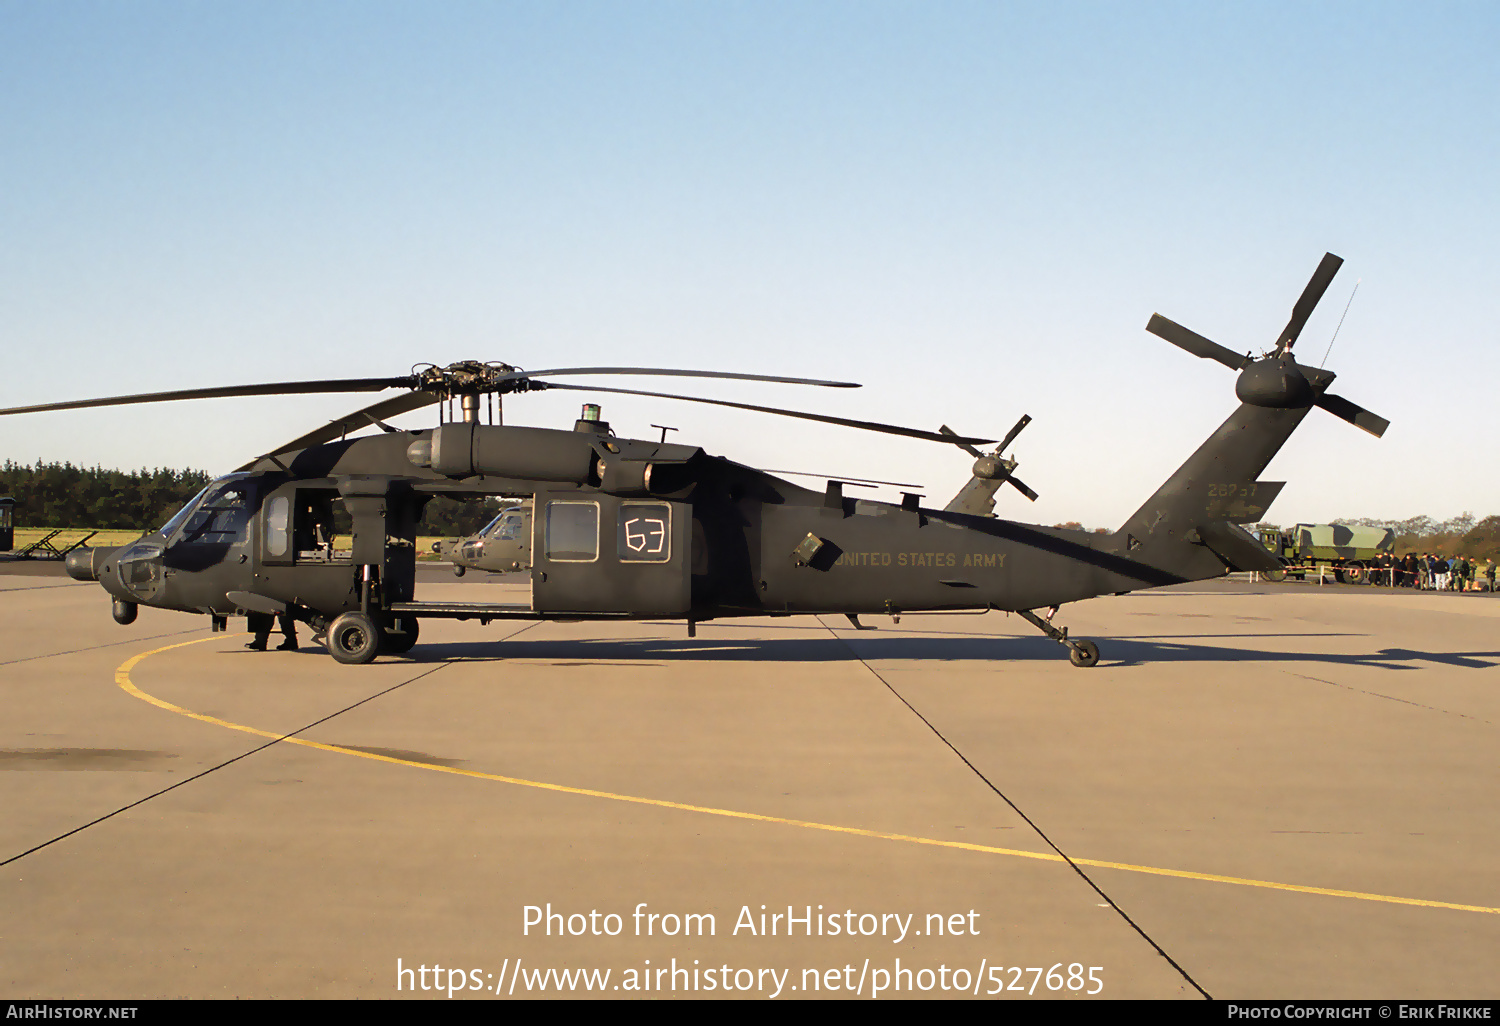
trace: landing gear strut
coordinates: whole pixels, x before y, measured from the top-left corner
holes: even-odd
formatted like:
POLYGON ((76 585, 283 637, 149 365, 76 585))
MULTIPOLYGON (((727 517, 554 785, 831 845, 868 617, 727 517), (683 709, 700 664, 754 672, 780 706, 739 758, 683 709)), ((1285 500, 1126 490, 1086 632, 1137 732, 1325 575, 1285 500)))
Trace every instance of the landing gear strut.
POLYGON ((1051 618, 1057 611, 1057 607, 1052 607, 1045 620, 1029 610, 1021 610, 1017 613, 1049 637, 1069 648, 1070 661, 1077 667, 1091 667, 1097 664, 1099 657, 1099 651, 1097 645, 1091 641, 1069 639, 1066 628, 1057 628, 1052 625, 1051 618))

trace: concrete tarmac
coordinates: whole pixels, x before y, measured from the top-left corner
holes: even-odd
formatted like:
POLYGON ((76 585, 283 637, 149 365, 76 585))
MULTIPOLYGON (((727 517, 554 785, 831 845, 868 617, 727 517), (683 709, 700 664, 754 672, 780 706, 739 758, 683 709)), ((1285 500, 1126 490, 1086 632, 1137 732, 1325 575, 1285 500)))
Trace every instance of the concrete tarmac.
MULTIPOLYGON (((623 996, 1122 998, 1496 998, 1500 942, 1500 822, 1495 749, 1500 715, 1500 603, 1486 596, 1212 583, 1065 606, 1057 621, 1101 646, 1100 666, 1082 670, 1017 616, 868 616, 866 632, 835 616, 708 622, 689 640, 682 623, 465 623, 429 619, 412 654, 346 668, 306 641, 299 652, 246 652, 244 634, 209 634, 204 617, 143 609, 133 626, 116 626, 98 586, 16 572, 0 576, 0 987, 7 998, 313 998, 623 996)), ((507 579, 424 572, 423 598, 477 599, 525 592, 507 579)))

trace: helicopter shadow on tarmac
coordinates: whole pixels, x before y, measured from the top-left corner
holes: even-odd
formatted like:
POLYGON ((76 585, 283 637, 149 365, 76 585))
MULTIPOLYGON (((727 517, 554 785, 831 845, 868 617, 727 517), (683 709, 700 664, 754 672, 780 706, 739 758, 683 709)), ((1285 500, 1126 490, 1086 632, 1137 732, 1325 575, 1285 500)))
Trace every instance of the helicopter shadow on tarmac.
MULTIPOLYGON (((410 653, 414 661, 542 661, 575 667, 615 662, 629 665, 673 661, 827 662, 907 660, 995 662, 1068 662, 1056 643, 1046 638, 886 633, 882 636, 807 638, 613 638, 425 644, 410 653)), ((1103 636, 1099 638, 1105 657, 1099 665, 1124 668, 1154 663, 1307 663, 1413 671, 1432 664, 1468 669, 1484 669, 1500 665, 1500 651, 1431 652, 1386 647, 1365 653, 1285 651, 1171 640, 1166 636, 1103 636)), ((1211 635, 1215 638, 1323 638, 1356 636, 1336 633, 1211 635)))

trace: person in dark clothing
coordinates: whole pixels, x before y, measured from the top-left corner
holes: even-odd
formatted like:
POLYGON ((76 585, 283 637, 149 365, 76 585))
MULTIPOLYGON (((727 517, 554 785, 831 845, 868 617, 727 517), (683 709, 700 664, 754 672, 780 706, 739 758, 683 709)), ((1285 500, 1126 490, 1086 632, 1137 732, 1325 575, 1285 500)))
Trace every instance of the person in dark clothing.
POLYGON ((253 634, 253 639, 246 644, 246 648, 255 651, 265 651, 274 622, 278 620, 284 639, 277 647, 277 651, 290 650, 297 650, 298 646, 293 618, 284 613, 274 616, 268 613, 251 612, 247 614, 247 627, 253 634))

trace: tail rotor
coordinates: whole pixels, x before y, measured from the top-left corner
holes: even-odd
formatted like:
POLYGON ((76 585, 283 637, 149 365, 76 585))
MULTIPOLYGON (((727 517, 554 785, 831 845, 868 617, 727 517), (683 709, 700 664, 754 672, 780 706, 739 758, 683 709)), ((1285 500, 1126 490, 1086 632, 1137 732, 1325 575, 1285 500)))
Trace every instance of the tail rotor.
POLYGON ((1292 347, 1344 261, 1337 255, 1326 253, 1294 306, 1290 318, 1272 350, 1257 360, 1248 354, 1243 356, 1158 314, 1153 314, 1145 329, 1199 358, 1214 360, 1239 373, 1235 392, 1244 403, 1275 409, 1302 409, 1315 405, 1379 438, 1389 426, 1389 421, 1340 396, 1326 391, 1336 376, 1331 372, 1299 365, 1292 355, 1292 347))
POLYGON ((946 425, 940 426, 940 433, 966 452, 975 457, 971 480, 945 508, 948 511, 983 516, 992 516, 995 503, 995 494, 1002 483, 1009 483, 1033 502, 1039 494, 1013 475, 1019 461, 1003 456, 1004 451, 1031 421, 1031 415, 1023 415, 992 452, 988 455, 962 439, 946 425))

